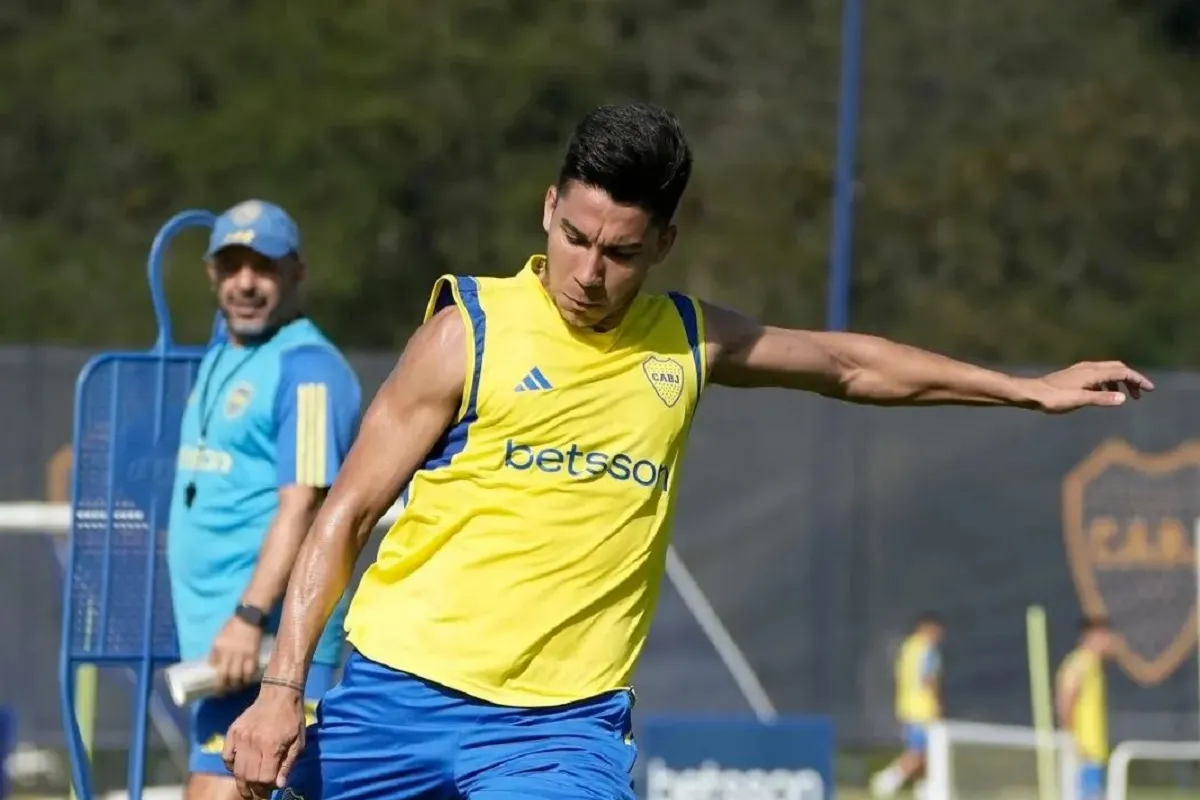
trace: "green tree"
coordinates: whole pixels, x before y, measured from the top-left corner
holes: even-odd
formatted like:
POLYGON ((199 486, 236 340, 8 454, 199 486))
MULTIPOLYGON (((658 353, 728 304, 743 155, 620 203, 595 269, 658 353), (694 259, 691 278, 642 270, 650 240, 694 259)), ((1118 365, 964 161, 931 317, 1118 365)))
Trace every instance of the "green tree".
MULTIPOLYGON (((141 267, 150 238, 169 214, 186 207, 223 208, 249 195, 276 199, 298 216, 312 268, 311 305, 321 324, 345 345, 396 348, 416 323, 431 281, 441 272, 508 274, 541 245, 538 207, 572 125, 583 111, 601 102, 644 97, 669 105, 683 118, 697 154, 695 181, 679 214, 683 237, 654 284, 681 287, 780 321, 816 326, 823 320, 834 152, 841 4, 837 1, 564 0, 557 2, 362 0, 339 4, 307 0, 71 3, 54 7, 22 0, 0 10, 0 319, 0 339, 144 345, 151 331, 141 267)), ((1200 364, 1200 337, 1189 336, 1190 308, 1200 296, 1194 198, 1200 196, 1200 83, 1185 40, 1167 35, 1182 3, 1121 4, 913 0, 868 4, 855 249, 854 326, 988 360, 1047 361, 1118 353, 1148 365, 1200 364)), ((182 239, 170 263, 171 293, 181 332, 195 339, 206 330, 213 312, 198 262, 202 238, 182 239)))

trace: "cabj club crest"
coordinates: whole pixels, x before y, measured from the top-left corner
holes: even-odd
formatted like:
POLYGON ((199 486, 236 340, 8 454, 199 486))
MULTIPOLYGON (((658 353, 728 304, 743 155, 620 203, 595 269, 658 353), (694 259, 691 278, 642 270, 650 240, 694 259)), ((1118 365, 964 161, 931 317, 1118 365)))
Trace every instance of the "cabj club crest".
POLYGON ((684 383, 684 371, 682 365, 672 359, 650 356, 643 364, 643 370, 651 386, 661 401, 668 407, 673 407, 682 396, 684 383))
POLYGON ((253 398, 254 387, 246 382, 240 382, 232 388, 227 396, 224 408, 224 414, 227 419, 235 419, 243 414, 253 398))
POLYGON ((1200 441, 1189 441, 1166 453, 1144 453, 1117 439, 1103 443, 1065 477, 1063 485, 1064 534, 1075 587, 1086 612, 1108 616, 1116 636, 1116 661, 1131 678, 1142 685, 1156 685, 1171 676, 1196 649, 1196 583, 1193 532, 1200 516, 1200 441))

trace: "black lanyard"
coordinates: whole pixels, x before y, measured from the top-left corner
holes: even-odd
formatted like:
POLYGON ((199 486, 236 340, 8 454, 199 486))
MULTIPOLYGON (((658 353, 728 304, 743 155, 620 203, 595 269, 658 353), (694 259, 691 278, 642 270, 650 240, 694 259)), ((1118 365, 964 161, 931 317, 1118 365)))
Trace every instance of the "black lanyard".
MULTIPOLYGON (((199 433, 197 463, 204 458, 208 428, 215 410, 226 387, 258 352, 260 347, 251 348, 247 354, 222 380, 214 394, 213 403, 209 403, 209 393, 214 375, 227 349, 227 343, 223 342, 200 388, 199 399, 199 433)), ((195 476, 199 463, 193 466, 191 479, 185 489, 185 504, 189 509, 193 505, 197 491, 195 476)))

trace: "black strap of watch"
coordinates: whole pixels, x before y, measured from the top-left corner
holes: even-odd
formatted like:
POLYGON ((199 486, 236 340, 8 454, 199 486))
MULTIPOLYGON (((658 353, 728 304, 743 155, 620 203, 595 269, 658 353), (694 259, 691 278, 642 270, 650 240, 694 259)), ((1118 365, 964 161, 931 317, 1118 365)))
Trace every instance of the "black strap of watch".
POLYGON ((234 615, 245 622, 256 627, 261 628, 265 626, 267 619, 267 612, 260 608, 246 604, 240 604, 235 608, 234 615))

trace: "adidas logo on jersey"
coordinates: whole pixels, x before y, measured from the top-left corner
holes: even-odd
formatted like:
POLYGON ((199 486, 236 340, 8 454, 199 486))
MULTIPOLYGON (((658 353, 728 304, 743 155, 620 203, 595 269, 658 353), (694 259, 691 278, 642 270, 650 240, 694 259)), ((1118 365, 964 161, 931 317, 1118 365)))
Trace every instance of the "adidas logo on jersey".
POLYGON ((536 365, 527 373, 520 383, 513 388, 515 392, 552 390, 553 386, 536 365))

